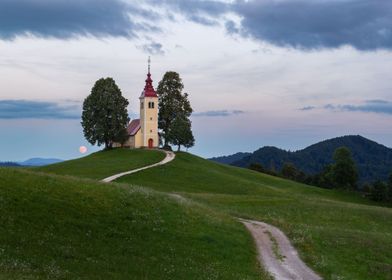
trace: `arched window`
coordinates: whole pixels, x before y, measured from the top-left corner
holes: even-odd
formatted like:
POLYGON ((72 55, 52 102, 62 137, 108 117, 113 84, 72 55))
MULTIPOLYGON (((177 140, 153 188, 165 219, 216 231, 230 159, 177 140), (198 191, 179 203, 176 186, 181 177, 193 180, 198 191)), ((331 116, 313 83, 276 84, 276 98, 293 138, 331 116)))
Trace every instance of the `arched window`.
POLYGON ((148 104, 148 108, 153 109, 154 107, 154 102, 149 102, 148 104))

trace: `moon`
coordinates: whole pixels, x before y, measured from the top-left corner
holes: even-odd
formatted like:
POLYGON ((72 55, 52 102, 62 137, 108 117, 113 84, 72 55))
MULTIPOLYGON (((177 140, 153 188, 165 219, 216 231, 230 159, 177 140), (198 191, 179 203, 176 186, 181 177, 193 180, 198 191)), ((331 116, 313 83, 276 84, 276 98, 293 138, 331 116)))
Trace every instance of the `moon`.
POLYGON ((81 146, 79 147, 79 151, 81 154, 85 154, 87 151, 87 147, 85 146, 81 146))

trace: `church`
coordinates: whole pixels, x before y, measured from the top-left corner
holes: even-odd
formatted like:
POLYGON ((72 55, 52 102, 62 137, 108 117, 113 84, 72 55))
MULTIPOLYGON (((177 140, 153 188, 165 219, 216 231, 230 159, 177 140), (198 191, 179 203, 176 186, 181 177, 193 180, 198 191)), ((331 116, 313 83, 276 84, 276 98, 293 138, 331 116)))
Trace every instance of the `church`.
POLYGON ((149 58, 147 79, 145 81, 145 86, 139 98, 140 102, 140 118, 131 120, 127 127, 128 136, 129 136, 128 140, 122 145, 119 143, 114 143, 113 146, 115 147, 142 148, 156 148, 159 146, 158 125, 158 97, 153 87, 150 70, 150 60, 149 58))

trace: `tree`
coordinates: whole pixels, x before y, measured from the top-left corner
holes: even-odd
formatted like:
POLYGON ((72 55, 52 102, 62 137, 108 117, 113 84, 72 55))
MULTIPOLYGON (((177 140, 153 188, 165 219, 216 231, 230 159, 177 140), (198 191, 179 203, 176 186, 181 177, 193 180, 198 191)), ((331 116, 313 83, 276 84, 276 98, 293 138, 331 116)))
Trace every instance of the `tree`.
POLYGON ((336 149, 334 153, 333 158, 335 162, 332 166, 331 170, 333 182, 335 187, 353 190, 356 188, 358 177, 358 172, 350 151, 347 147, 341 147, 336 149))
POLYGON ((264 167, 263 168, 262 164, 258 163, 251 163, 248 167, 248 169, 250 169, 258 172, 265 173, 266 171, 264 167))
POLYGON ((281 173, 280 171, 282 177, 292 180, 296 180, 299 174, 299 172, 296 167, 291 163, 286 163, 288 162, 284 163, 282 168, 281 173))
MULTIPOLYGON (((182 114, 185 118, 189 118, 193 110, 188 99, 188 93, 181 93, 184 87, 181 79, 178 73, 174 72, 166 72, 163 77, 159 84, 157 89, 157 93, 159 98, 159 103, 158 126, 161 131, 161 135, 164 140, 164 147, 168 146, 169 142, 169 135, 170 131, 172 127, 172 124, 178 114, 182 114)), ((173 136, 173 132, 170 135, 173 136)))
POLYGON ((194 138, 191 128, 191 122, 187 117, 182 114, 177 114, 177 115, 170 125, 170 129, 167 134, 165 140, 167 140, 167 142, 177 146, 178 147, 178 151, 180 151, 181 145, 188 149, 189 148, 193 146, 195 141, 194 138))
POLYGON ((392 202, 392 173, 391 173, 388 178, 387 184, 388 192, 388 201, 392 202))
POLYGON ((387 186, 384 182, 380 181, 378 181, 374 183, 371 189, 371 199, 375 201, 381 202, 389 200, 388 199, 388 190, 387 186))
POLYGON ((317 186, 325 188, 334 188, 335 186, 333 171, 333 166, 334 165, 330 164, 326 166, 325 166, 322 172, 317 176, 318 181, 316 183, 317 186))
POLYGON ((123 97, 120 90, 112 78, 101 78, 96 82, 91 91, 91 94, 84 100, 82 118, 82 124, 84 135, 88 142, 93 145, 97 144, 98 146, 105 145, 105 149, 108 149, 112 147, 113 142, 125 143, 124 138, 126 127, 129 121, 127 107, 129 103, 127 99, 123 97))

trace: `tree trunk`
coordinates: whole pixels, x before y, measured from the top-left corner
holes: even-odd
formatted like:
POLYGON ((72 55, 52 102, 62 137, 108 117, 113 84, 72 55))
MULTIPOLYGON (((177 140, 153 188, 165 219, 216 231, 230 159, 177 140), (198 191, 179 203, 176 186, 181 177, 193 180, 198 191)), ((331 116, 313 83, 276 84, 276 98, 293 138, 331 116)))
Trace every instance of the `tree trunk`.
POLYGON ((178 148, 177 150, 179 153, 181 145, 178 145, 178 148))

